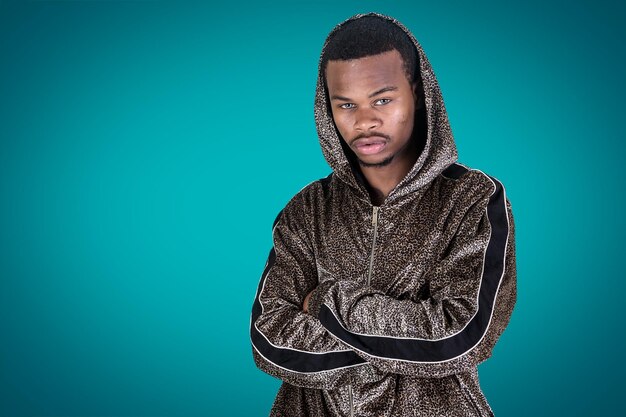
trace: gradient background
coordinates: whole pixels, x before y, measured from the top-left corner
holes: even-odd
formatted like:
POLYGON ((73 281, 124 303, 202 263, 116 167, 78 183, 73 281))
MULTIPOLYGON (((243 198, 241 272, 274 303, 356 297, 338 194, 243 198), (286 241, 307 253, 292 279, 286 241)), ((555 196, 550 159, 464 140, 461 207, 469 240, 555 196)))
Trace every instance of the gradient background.
POLYGON ((479 367, 482 386, 497 416, 598 416, 623 414, 624 335, 623 294, 624 191, 619 168, 624 161, 625 9, 614 1, 437 2, 407 1, 292 1, 210 3, 133 1, 80 1, 0 2, 0 416, 267 416, 280 382, 255 369, 248 334, 250 308, 271 243, 271 225, 278 211, 302 186, 329 173, 317 141, 312 108, 318 56, 325 37, 335 24, 358 12, 379 11, 396 17, 411 29, 423 45, 441 84, 462 162, 499 178, 505 185, 516 217, 519 296, 513 318, 489 361, 479 367))

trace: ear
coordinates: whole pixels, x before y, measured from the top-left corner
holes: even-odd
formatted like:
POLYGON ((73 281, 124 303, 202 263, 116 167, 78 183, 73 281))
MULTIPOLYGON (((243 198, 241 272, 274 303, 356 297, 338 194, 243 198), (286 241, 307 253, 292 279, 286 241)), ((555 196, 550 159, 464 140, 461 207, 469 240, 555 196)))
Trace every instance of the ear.
POLYGON ((415 104, 416 110, 422 108, 424 104, 423 101, 423 95, 421 87, 421 82, 417 81, 412 83, 412 91, 415 104))

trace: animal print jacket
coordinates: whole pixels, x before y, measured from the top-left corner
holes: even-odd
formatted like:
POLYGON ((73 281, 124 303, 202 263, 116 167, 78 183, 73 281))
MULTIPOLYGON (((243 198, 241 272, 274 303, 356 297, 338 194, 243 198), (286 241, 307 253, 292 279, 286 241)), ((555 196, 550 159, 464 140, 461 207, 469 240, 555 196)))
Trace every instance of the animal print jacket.
POLYGON ((328 177, 309 184, 290 200, 278 216, 273 226, 273 246, 258 286, 250 326, 254 360, 259 368, 283 381, 270 415, 275 416, 484 416, 494 415, 479 386, 477 365, 488 358, 509 321, 516 299, 516 271, 513 215, 503 185, 493 177, 457 163, 457 153, 438 82, 420 44, 406 28, 393 18, 377 15, 393 21, 407 33, 417 48, 425 102, 424 116, 427 127, 423 149, 415 165, 379 207, 372 204, 360 173, 344 151, 330 112, 321 72, 318 77, 315 104, 315 116, 322 151, 333 171, 328 177), (312 289, 308 313, 302 312, 303 300, 312 289))

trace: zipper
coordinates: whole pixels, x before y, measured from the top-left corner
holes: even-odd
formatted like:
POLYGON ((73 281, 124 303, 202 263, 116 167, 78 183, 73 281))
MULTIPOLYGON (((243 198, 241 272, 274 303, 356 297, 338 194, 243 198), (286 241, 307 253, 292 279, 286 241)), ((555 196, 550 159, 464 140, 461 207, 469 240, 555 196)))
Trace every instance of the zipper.
POLYGON ((348 385, 349 403, 349 415, 350 417, 354 417, 353 395, 353 391, 351 381, 351 377, 350 380, 350 384, 348 385))
MULTIPOLYGON (((372 222, 373 228, 373 233, 372 244, 369 263, 368 269, 367 280, 367 285, 369 286, 371 282, 372 271, 373 267, 375 246, 376 247, 379 211, 380 207, 378 206, 373 206, 372 222)), ((354 417, 354 411, 353 390, 351 378, 348 386, 349 404, 349 417, 354 417)))
POLYGON ((378 220, 379 210, 379 206, 373 206, 373 213, 372 217, 373 233, 372 245, 369 264, 367 279, 367 285, 369 286, 371 282, 372 268, 373 270, 374 254, 377 237, 378 220))

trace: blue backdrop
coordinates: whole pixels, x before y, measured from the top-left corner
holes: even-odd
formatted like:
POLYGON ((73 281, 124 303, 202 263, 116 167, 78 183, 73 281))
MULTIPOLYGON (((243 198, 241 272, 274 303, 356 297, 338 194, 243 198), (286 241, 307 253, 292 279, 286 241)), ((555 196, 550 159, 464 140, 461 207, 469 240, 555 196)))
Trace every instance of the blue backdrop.
POLYGON ((0 416, 266 416, 280 382, 254 368, 248 334, 250 308, 271 243, 271 225, 278 211, 302 186, 330 172, 318 146, 312 111, 318 56, 325 37, 335 24, 358 12, 377 11, 399 18, 421 41, 441 84, 462 163, 483 170, 504 182, 516 218, 519 294, 512 320, 489 361, 479 367, 482 387, 497 416, 616 415, 622 407, 624 334, 622 298, 626 288, 620 252, 625 230, 621 209, 625 197, 619 169, 624 159, 625 9, 613 1, 438 2, 408 1, 289 1, 261 2, 44 1, 0 3, 0 416))

